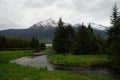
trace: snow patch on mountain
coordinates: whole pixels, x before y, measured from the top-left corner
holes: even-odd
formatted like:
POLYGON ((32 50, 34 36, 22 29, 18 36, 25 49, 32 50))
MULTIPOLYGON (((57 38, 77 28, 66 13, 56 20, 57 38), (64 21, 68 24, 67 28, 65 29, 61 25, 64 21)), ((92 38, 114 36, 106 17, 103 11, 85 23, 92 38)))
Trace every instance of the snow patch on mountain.
MULTIPOLYGON (((41 21, 37 23, 30 27, 32 28, 39 29, 39 28, 42 29, 46 29, 47 30, 51 28, 57 27, 58 24, 59 23, 51 19, 49 19, 47 20, 41 21)), ((90 22, 92 28, 96 30, 105 30, 109 28, 109 27, 101 25, 102 24, 91 23, 90 22)), ((76 24, 74 24, 73 27, 77 27, 82 24, 78 23, 76 24)), ((64 26, 70 25, 70 23, 64 23, 64 26)), ((86 27, 87 25, 88 27, 89 23, 85 23, 86 27)))
MULTIPOLYGON (((86 23, 83 25, 88 26, 90 24, 93 29, 96 30, 105 30, 109 28, 109 27, 101 25, 102 24, 90 23, 86 23)), ((75 27, 78 27, 82 24, 77 23, 79 24, 72 25, 75 27)))
POLYGON ((57 22, 53 21, 55 20, 49 19, 47 20, 41 21, 31 26, 30 28, 39 29, 39 28, 42 29, 46 29, 47 30, 53 27, 56 27, 57 26, 57 22))
POLYGON ((109 27, 101 25, 102 24, 90 23, 92 28, 98 30, 105 30, 109 28, 109 27))
POLYGON ((38 26, 38 27, 42 25, 42 26, 51 27, 56 27, 57 25, 57 24, 54 20, 50 19, 47 20, 38 22, 37 24, 36 22, 36 26, 38 26))

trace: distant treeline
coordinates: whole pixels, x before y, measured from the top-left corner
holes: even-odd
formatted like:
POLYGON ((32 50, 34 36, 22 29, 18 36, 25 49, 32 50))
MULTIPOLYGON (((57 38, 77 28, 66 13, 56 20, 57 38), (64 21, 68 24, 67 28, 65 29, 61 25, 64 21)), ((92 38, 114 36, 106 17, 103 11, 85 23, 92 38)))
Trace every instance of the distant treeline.
POLYGON ((37 38, 33 37, 29 40, 21 38, 14 37, 10 37, 0 36, 0 50, 12 50, 25 49, 31 49, 38 50, 45 49, 45 44, 44 43, 40 43, 40 42, 37 38))

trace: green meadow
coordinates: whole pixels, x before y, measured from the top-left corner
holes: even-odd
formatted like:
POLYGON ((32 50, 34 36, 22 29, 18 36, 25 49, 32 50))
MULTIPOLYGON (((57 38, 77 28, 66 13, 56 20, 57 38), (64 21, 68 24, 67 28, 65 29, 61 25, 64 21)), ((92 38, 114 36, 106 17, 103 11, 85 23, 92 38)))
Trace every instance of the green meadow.
POLYGON ((60 54, 56 54, 54 55, 50 58, 50 62, 56 65, 69 65, 73 66, 71 65, 75 66, 73 65, 80 66, 91 66, 105 64, 109 62, 108 57, 107 55, 97 55, 99 54, 95 55, 65 55, 65 56, 60 54))
MULTIPOLYGON (((9 63, 10 60, 25 56, 30 56, 32 55, 32 51, 30 50, 24 50, 20 51, 1 51, 0 54, 0 80, 114 80, 104 76, 97 76, 90 74, 86 74, 88 73, 84 74, 80 75, 81 74, 75 74, 70 72, 58 71, 60 70, 52 71, 48 71, 46 67, 40 68, 36 68, 27 66, 23 66, 13 63, 9 63)), ((60 57, 64 57, 61 55, 61 56, 59 55, 60 57)), ((53 56, 54 57, 57 55, 53 56)), ((58 55, 56 56, 58 57, 58 55)), ((98 55, 97 57, 99 57, 98 55)), ((105 59, 106 61, 106 58, 105 59)))

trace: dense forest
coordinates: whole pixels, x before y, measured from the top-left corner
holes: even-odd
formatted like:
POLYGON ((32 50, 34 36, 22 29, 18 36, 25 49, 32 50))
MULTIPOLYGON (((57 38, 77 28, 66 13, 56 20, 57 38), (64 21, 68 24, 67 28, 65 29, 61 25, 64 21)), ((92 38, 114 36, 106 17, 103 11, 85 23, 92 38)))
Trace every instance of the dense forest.
POLYGON ((78 26, 80 27, 77 30, 77 31, 74 30, 71 25, 65 26, 64 25, 61 18, 60 18, 57 29, 56 30, 53 42, 53 46, 54 50, 58 53, 69 54, 100 54, 98 53, 104 54, 106 50, 106 41, 108 41, 99 35, 100 34, 95 35, 92 28, 90 24, 87 27, 83 24, 78 26))
POLYGON ((71 25, 65 26, 64 27, 64 23, 61 18, 59 19, 58 26, 56 30, 53 42, 53 47, 56 53, 59 54, 65 54, 63 55, 72 54, 78 54, 76 55, 85 54, 108 54, 110 59, 111 65, 112 67, 116 67, 120 68, 119 65, 120 67, 120 16, 117 5, 115 4, 113 8, 113 11, 111 15, 111 27, 105 32, 108 34, 108 38, 106 39, 105 39, 102 37, 98 35, 95 35, 93 32, 93 30, 90 23, 88 26, 83 25, 85 24, 79 25, 79 27, 76 32, 74 30, 71 25))

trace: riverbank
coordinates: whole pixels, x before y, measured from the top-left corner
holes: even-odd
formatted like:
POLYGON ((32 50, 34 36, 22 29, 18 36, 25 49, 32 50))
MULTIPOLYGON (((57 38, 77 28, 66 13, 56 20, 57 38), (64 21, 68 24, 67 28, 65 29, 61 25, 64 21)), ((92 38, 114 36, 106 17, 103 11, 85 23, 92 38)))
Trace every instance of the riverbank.
MULTIPOLYGON (((54 71, 48 71, 46 67, 41 67, 37 68, 28 66, 25 66, 19 65, 15 63, 9 63, 8 61, 18 58, 25 56, 30 56, 31 54, 30 52, 32 51, 16 51, 18 52, 14 51, 10 51, 6 52, 7 51, 2 52, 1 50, 0 55, 0 61, 4 61, 0 63, 0 80, 113 80, 113 79, 108 77, 102 76, 98 76, 91 74, 75 74, 71 72, 62 71, 58 70, 54 71), (18 56, 18 54, 20 55, 22 56, 18 56), (27 54, 29 55, 24 55, 27 54)), ((38 60, 37 62, 39 62, 38 60)))
POLYGON ((49 60, 52 64, 59 65, 75 66, 105 66, 109 63, 109 59, 107 57, 109 56, 105 55, 68 55, 54 54, 56 55, 52 55, 49 60))
POLYGON ((120 79, 120 73, 118 69, 114 69, 109 66, 109 60, 107 55, 67 55, 55 54, 51 56, 49 60, 51 64, 52 63, 53 64, 55 69, 58 70, 66 71, 75 73, 80 74, 87 74, 85 73, 92 74, 98 76, 104 76, 116 79, 120 79))

